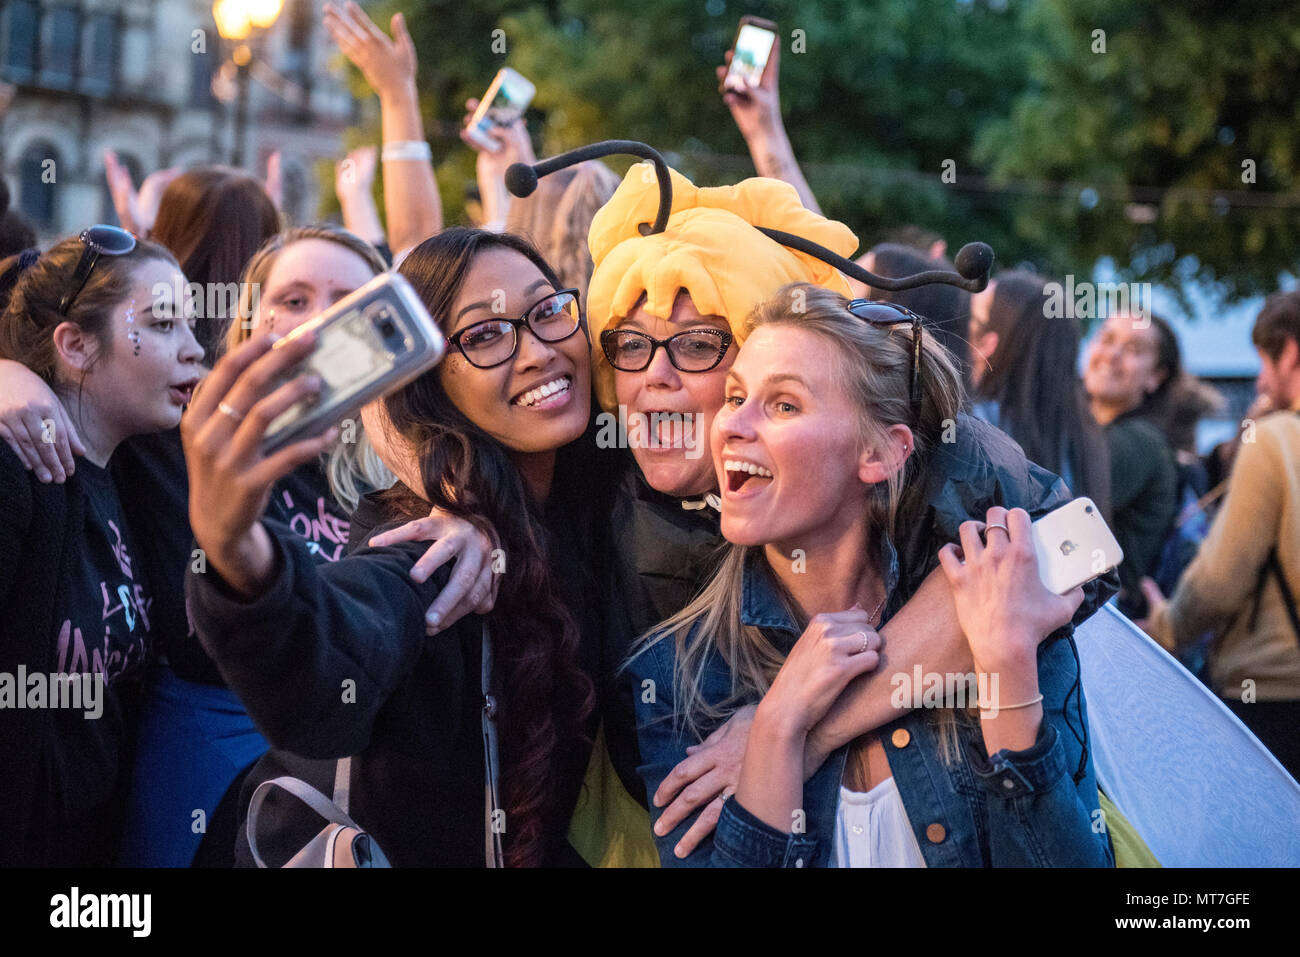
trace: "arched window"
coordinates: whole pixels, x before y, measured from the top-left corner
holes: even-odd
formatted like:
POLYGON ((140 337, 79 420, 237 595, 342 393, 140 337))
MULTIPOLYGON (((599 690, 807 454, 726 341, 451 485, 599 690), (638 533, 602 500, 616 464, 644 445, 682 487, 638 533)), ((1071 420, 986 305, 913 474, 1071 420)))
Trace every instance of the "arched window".
POLYGON ((57 228, 57 199, 59 192, 57 181, 60 160, 57 149, 47 141, 39 140, 32 143, 24 150, 20 163, 20 187, 19 206, 37 226, 44 229, 57 228))

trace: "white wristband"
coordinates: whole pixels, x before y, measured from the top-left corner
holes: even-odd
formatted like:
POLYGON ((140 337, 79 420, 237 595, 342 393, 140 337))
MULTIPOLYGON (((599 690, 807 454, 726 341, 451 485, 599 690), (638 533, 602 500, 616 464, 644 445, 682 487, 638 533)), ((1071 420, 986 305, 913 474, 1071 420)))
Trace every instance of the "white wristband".
POLYGON ((431 161, 432 153, 430 145, 424 141, 395 141, 382 144, 381 162, 398 161, 431 161))

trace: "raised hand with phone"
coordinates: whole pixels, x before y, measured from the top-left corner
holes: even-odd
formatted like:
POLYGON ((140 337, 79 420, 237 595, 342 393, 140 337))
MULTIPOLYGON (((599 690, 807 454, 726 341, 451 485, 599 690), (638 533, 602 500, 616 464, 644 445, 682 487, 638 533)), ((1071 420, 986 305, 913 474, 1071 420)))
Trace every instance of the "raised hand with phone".
POLYGON ((742 18, 734 47, 725 54, 725 64, 716 68, 723 99, 747 144, 758 175, 781 180, 795 187, 804 206, 821 215, 821 210, 798 165, 782 119, 779 100, 779 83, 781 38, 774 23, 747 16, 742 18), (746 63, 742 69, 738 56, 746 63))
POLYGON ((222 358, 196 392, 180 425, 190 483, 190 523, 196 540, 207 561, 233 591, 246 598, 259 594, 275 573, 275 551, 269 534, 260 522, 275 481, 326 451, 338 433, 333 426, 282 448, 268 456, 261 449, 269 424, 298 402, 319 392, 321 382, 312 375, 283 380, 309 354, 317 343, 310 329, 278 349, 272 348, 278 337, 272 334, 256 337, 222 358))
POLYGON ((476 173, 483 210, 484 228, 499 232, 504 227, 511 202, 511 195, 505 185, 505 171, 514 163, 532 164, 537 160, 522 116, 536 89, 528 80, 509 68, 503 68, 493 80, 482 100, 473 97, 466 101, 466 116, 459 135, 460 139, 477 152, 476 173))

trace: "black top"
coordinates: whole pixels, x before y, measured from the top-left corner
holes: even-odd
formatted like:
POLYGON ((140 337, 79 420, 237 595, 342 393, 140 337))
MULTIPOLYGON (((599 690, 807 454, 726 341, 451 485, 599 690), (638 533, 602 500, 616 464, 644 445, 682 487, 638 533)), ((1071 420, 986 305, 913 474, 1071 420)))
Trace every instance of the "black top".
POLYGON ((318 460, 300 467, 279 480, 273 489, 266 513, 267 517, 281 522, 306 541, 312 554, 320 560, 330 562, 339 560, 346 553, 349 539, 350 516, 335 499, 330 489, 322 462, 318 460))
POLYGON ((0 830, 0 864, 95 866, 111 864, 115 850, 117 819, 130 761, 131 732, 139 686, 151 649, 153 598, 110 474, 86 460, 78 458, 74 475, 63 485, 44 485, 24 469, 7 445, 0 449, 0 593, 6 613, 0 626, 0 830), (79 679, 80 707, 53 706, 54 674, 92 675, 92 688, 79 679), (45 694, 46 707, 34 707, 37 693, 45 694))
MULTIPOLYGON (((154 586, 155 604, 153 620, 161 660, 183 679, 203 684, 222 685, 219 671, 198 640, 186 606, 184 583, 187 569, 204 565, 189 526, 188 475, 178 428, 152 435, 137 436, 122 443, 109 463, 129 518, 145 548, 140 557, 154 586)), ((311 542, 314 554, 323 561, 340 558, 348 538, 348 516, 331 496, 324 471, 319 461, 305 464, 276 483, 266 512, 311 542)))
MULTIPOLYGON (((277 573, 267 592, 250 604, 234 600, 214 573, 188 576, 187 586, 200 638, 264 735, 278 751, 253 771, 258 780, 274 761, 307 777, 329 794, 332 768, 318 763, 315 770, 282 751, 317 760, 353 756, 351 815, 372 834, 394 866, 484 866, 484 765, 481 726, 481 616, 469 616, 433 638, 425 636, 424 614, 451 573, 447 565, 422 585, 412 581, 408 572, 428 543, 409 543, 382 549, 363 548, 332 565, 315 562, 308 545, 274 521, 266 521, 277 549, 277 573)), ((579 534, 588 523, 566 507, 565 496, 554 497, 540 518, 554 566, 570 572, 556 577, 557 585, 582 633, 579 665, 595 678, 601 629, 583 558, 589 553, 579 534)), ((547 864, 576 863, 565 836, 590 755, 590 741, 562 740, 554 757, 558 790, 548 834, 547 864)), ((319 830, 297 809, 307 838, 319 830)), ((383 515, 372 499, 358 517, 383 515)), ((281 822, 268 830, 286 830, 281 822)))
POLYGON ((1145 617, 1147 604, 1140 590, 1140 579, 1153 573, 1167 535, 1177 512, 1178 474, 1175 458, 1163 432, 1150 421, 1133 413, 1118 418, 1104 428, 1111 456, 1114 535, 1124 554, 1118 571, 1122 588, 1119 603, 1120 611, 1133 618, 1145 617))

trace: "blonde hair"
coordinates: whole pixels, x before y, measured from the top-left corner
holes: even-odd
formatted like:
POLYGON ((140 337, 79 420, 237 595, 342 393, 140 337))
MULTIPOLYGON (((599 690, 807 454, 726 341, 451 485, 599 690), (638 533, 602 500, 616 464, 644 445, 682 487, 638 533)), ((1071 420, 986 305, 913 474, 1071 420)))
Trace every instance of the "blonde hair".
POLYGON ((588 243, 588 235, 594 215, 612 197, 621 179, 601 162, 587 161, 573 168, 541 179, 536 192, 527 198, 512 199, 504 230, 528 238, 553 268, 564 286, 580 289, 580 302, 585 303, 590 279, 594 266, 588 243))
MULTIPOLYGON (((247 263, 241 280, 239 309, 236 321, 231 322, 226 334, 225 351, 233 350, 252 335, 251 322, 255 288, 259 292, 268 279, 280 252, 297 242, 307 240, 321 240, 334 243, 360 256, 377 275, 387 269, 384 260, 372 245, 350 231, 328 223, 320 223, 287 229, 270 238, 247 263)), ((332 496, 350 513, 356 509, 361 497, 369 490, 388 489, 397 479, 380 459, 357 416, 352 422, 355 440, 336 443, 327 456, 324 468, 332 496)))
MULTIPOLYGON (((911 325, 877 326, 855 317, 847 310, 848 300, 836 292, 808 283, 793 283, 753 309, 746 322, 747 334, 762 326, 787 326, 805 330, 836 344, 839 360, 832 371, 836 381, 860 409, 857 424, 863 447, 880 446, 890 426, 902 424, 911 426, 916 451, 888 480, 873 487, 868 506, 868 523, 873 536, 893 535, 897 516, 919 484, 912 479, 923 469, 948 420, 955 420, 964 397, 957 361, 930 334, 924 334, 920 378, 923 398, 916 423, 911 420, 910 379, 911 325)), ((689 605, 638 639, 633 655, 669 637, 675 640, 674 695, 678 718, 697 736, 741 705, 763 697, 786 658, 759 630, 740 621, 745 560, 764 561, 762 547, 730 545, 716 574, 689 605), (731 673, 731 694, 724 702, 712 706, 703 696, 703 680, 708 661, 715 650, 727 663, 731 673)), ((953 711, 939 710, 946 759, 955 756, 956 737, 953 711)), ((801 631, 808 623, 774 575, 770 578, 795 626, 801 631)))

